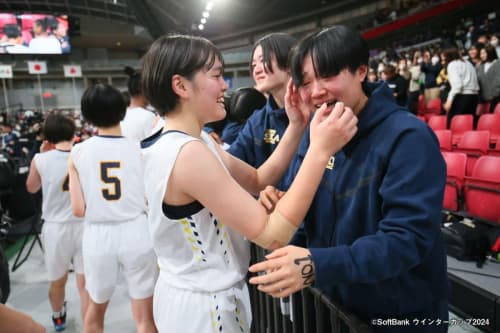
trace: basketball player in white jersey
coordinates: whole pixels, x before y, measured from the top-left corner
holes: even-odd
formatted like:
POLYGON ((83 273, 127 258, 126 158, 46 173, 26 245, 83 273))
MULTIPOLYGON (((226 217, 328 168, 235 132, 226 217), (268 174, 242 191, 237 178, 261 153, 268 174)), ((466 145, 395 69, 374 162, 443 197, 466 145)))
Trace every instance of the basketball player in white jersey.
POLYGON ((45 262, 50 283, 49 290, 49 298, 53 312, 52 320, 56 331, 61 331, 65 329, 66 323, 65 289, 71 261, 76 275, 77 287, 80 295, 82 319, 84 318, 88 300, 88 294, 85 288, 85 282, 82 257, 82 244, 83 220, 74 216, 72 212, 69 193, 67 168, 70 151, 72 147, 75 130, 75 125, 72 120, 62 115, 53 113, 47 116, 43 128, 45 140, 40 149, 40 153, 35 155, 32 161, 26 184, 28 192, 35 193, 42 188, 43 199, 42 208, 42 216, 44 223, 42 230, 42 237, 44 245, 45 262))
MULTIPOLYGON (((160 274, 154 294, 154 319, 160 332, 196 333, 201 332, 249 332, 251 325, 250 302, 245 282, 249 261, 249 239, 265 248, 275 248, 287 244, 304 217, 330 158, 355 134, 357 121, 351 110, 341 104, 328 106, 324 102, 310 123, 311 141, 305 163, 288 191, 277 204, 274 212, 269 215, 250 193, 256 194, 267 185, 276 183, 282 176, 295 152, 310 118, 310 112, 297 107, 300 97, 290 81, 287 92, 286 107, 290 123, 275 151, 258 170, 227 153, 201 130, 206 123, 225 118, 224 95, 227 85, 223 79, 222 53, 209 41, 200 37, 180 35, 167 35, 155 41, 143 59, 142 79, 145 96, 167 120, 162 132, 142 142, 145 167, 145 185, 149 208, 149 221, 160 268, 160 274)), ((305 266, 299 261, 296 268, 300 271, 305 266)))
POLYGON ((85 273, 90 300, 84 323, 84 333, 103 333, 104 317, 108 303, 118 281, 118 275, 120 271, 124 274, 131 300, 133 315, 138 333, 156 332, 152 314, 152 297, 157 275, 157 266, 147 223, 146 206, 143 181, 144 175, 138 142, 122 136, 120 122, 125 114, 126 106, 121 93, 110 85, 98 84, 87 89, 82 96, 81 107, 83 118, 98 128, 98 134, 73 147, 69 163, 70 191, 72 208, 75 215, 84 217, 85 221, 83 237, 83 257, 85 273))
POLYGON ((141 74, 129 66, 125 67, 125 73, 130 76, 127 85, 130 96, 130 103, 128 107, 124 119, 120 122, 123 136, 139 141, 142 140, 151 134, 157 122, 157 118, 154 112, 147 109, 148 102, 147 102, 142 93, 140 82, 141 74))

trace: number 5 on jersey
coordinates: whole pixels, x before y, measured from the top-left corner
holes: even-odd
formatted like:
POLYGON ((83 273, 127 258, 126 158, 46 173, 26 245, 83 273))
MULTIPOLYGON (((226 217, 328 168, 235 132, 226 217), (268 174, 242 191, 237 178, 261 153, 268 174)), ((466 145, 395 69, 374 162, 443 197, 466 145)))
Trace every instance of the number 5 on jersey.
POLYGON ((118 169, 121 167, 121 163, 118 161, 111 162, 105 161, 107 162, 100 162, 100 171, 101 181, 109 186, 101 189, 101 191, 103 198, 109 201, 115 201, 121 199, 121 182, 119 178, 115 176, 110 176, 111 169, 118 169))

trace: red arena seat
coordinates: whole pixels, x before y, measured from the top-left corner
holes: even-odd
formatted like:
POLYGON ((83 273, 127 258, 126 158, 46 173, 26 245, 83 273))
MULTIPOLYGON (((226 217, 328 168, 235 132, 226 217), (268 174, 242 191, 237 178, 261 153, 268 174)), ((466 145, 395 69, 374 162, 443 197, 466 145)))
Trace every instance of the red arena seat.
POLYGON ((450 129, 452 133, 452 144, 457 145, 466 131, 473 131, 473 116, 469 114, 464 115, 455 115, 451 120, 450 129))
POLYGON ((452 211, 460 211, 463 207, 463 203, 462 190, 464 182, 467 159, 467 157, 464 153, 446 152, 442 152, 443 156, 447 166, 447 177, 443 205, 444 209, 452 211))
POLYGON ((428 123, 429 127, 431 127, 434 131, 439 130, 446 130, 447 128, 447 120, 445 115, 434 115, 429 118, 428 123))
POLYGON ((496 103, 498 104, 496 105, 493 113, 496 114, 500 114, 500 103, 496 103))
POLYGON ((476 115, 479 116, 483 115, 488 113, 490 108, 490 104, 487 102, 485 103, 478 103, 477 107, 476 108, 476 115))
POLYGON ((495 222, 500 222, 500 157, 492 156, 481 156, 476 163, 471 177, 466 177, 464 188, 465 203, 467 211, 471 216, 495 222))
POLYGON ((452 135, 450 130, 438 130, 434 131, 438 139, 440 147, 441 152, 450 152, 452 149, 452 135))
POLYGON ((493 156, 500 156, 500 138, 498 138, 496 143, 494 147, 495 148, 489 149, 488 154, 488 155, 493 156))
POLYGON ((436 98, 428 101, 422 113, 429 121, 429 118, 435 115, 439 115, 441 112, 441 100, 440 98, 436 98))
POLYGON ((486 130, 490 132, 490 144, 495 144, 500 137, 500 114, 484 114, 480 116, 477 126, 477 130, 486 130))
POLYGON ((490 134, 489 131, 468 131, 464 133, 462 138, 457 147, 452 149, 455 152, 461 152, 467 154, 467 162, 466 175, 469 176, 471 175, 475 164, 478 158, 484 155, 488 154, 490 138, 490 134))

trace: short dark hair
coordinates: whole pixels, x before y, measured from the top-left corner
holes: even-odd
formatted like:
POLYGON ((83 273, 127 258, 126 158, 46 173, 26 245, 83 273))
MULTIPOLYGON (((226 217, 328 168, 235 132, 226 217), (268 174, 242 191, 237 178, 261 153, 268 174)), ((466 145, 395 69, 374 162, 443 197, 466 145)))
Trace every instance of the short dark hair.
POLYGON ((384 67, 384 69, 382 71, 383 73, 389 76, 394 76, 396 74, 396 70, 395 66, 394 66, 390 64, 386 64, 384 67))
POLYGON ((3 27, 3 31, 5 35, 9 38, 17 38, 21 36, 22 36, 21 30, 17 24, 7 24, 3 27))
POLYGON ((35 25, 41 27, 42 31, 45 32, 47 31, 48 26, 48 22, 47 18, 42 18, 44 19, 38 19, 35 21, 35 25))
POLYGON ((131 97, 132 96, 137 96, 142 94, 141 79, 141 75, 140 71, 136 71, 136 70, 129 66, 124 67, 124 71, 129 77, 127 84, 128 91, 131 97))
POLYGON ((51 112, 46 118, 43 124, 43 130, 44 138, 51 143, 55 144, 64 141, 69 141, 73 139, 76 129, 75 124, 73 120, 59 113, 51 112))
POLYGON ((451 61, 456 60, 463 60, 457 48, 451 47, 453 48, 448 48, 442 51, 442 55, 444 59, 446 65, 450 63, 451 61))
MULTIPOLYGON (((265 71, 273 73, 272 63, 273 56, 274 56, 279 69, 285 71, 289 70, 288 59, 290 51, 296 43, 297 40, 293 37, 284 33, 271 33, 261 38, 255 42, 251 54, 252 59, 256 48, 260 45, 262 49, 264 66, 265 71)), ((253 73, 252 64, 252 60, 250 64, 250 73, 253 73)))
POLYGON ((106 128, 118 125, 125 115, 127 106, 121 92, 110 85, 99 83, 86 89, 81 98, 81 109, 84 119, 96 126, 106 128))
POLYGON ((310 54, 316 76, 324 78, 337 75, 346 68, 353 74, 361 65, 368 65, 369 55, 368 45, 360 33, 346 26, 337 25, 309 34, 301 40, 292 52, 290 64, 292 77, 295 86, 300 86, 303 82, 303 77, 302 66, 306 56, 310 54))
POLYGON ((174 34, 162 36, 153 43, 143 59, 142 76, 141 80, 143 93, 145 97, 158 112, 163 115, 174 109, 178 105, 179 97, 172 89, 172 77, 177 74, 191 80, 198 71, 204 69, 209 70, 218 58, 223 63, 222 55, 215 45, 206 38, 194 36, 174 34))
POLYGON ((242 87, 233 92, 230 98, 229 107, 227 111, 229 120, 242 124, 244 124, 248 118, 252 115, 254 111, 263 108, 267 100, 265 96, 259 91, 252 87, 242 87))

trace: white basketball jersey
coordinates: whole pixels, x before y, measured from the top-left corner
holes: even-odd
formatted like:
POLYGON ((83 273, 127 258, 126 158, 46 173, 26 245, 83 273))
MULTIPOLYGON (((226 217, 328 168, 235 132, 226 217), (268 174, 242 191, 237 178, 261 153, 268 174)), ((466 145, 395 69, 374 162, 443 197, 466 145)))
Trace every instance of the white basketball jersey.
POLYGON ((146 212, 143 180, 144 176, 139 143, 131 139, 119 136, 94 136, 74 146, 71 155, 75 166, 78 172, 86 205, 85 222, 123 222, 131 220, 146 212))
POLYGON ((154 113, 143 108, 138 107, 134 108, 128 108, 125 117, 120 124, 123 136, 139 141, 143 140, 145 138, 150 135, 154 127, 155 117, 154 113))
MULTIPOLYGON (((191 141, 198 139, 176 131, 169 131, 143 143, 143 154, 146 177, 145 182, 146 195, 150 209, 148 218, 153 240, 153 246, 158 257, 161 274, 166 277, 169 284, 178 288, 206 292, 211 292, 223 290, 230 288, 245 278, 248 269, 249 259, 249 243, 240 235, 229 229, 200 204, 196 203, 197 209, 182 209, 178 217, 168 218, 163 211, 163 200, 167 187, 168 181, 179 152, 183 145, 191 141)), ((202 133, 202 139, 220 160, 213 143, 206 133, 202 133)), ((203 161, 193 161, 193 163, 203 163, 203 161)))
POLYGON ((82 221, 72 214, 68 183, 68 173, 67 169, 70 152, 55 149, 43 153, 39 153, 34 156, 34 163, 41 177, 43 202, 42 203, 42 216, 45 221, 60 223, 71 221, 82 221))

